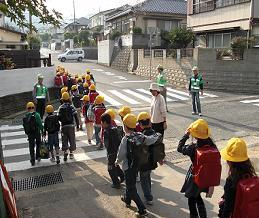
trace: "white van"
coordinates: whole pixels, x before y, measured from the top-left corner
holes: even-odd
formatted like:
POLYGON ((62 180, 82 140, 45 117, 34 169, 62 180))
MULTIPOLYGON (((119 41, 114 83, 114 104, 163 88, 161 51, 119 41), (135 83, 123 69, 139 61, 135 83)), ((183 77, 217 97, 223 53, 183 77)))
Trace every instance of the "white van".
POLYGON ((84 59, 84 50, 80 49, 68 49, 62 54, 58 55, 58 60, 62 61, 60 62, 65 62, 67 60, 76 60, 80 62, 84 59))

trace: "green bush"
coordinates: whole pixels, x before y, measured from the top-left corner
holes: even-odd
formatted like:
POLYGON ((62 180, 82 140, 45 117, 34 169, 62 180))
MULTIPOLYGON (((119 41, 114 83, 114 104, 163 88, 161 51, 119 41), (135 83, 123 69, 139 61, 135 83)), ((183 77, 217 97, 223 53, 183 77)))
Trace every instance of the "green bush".
POLYGON ((184 27, 178 27, 171 30, 168 35, 168 38, 170 42, 170 46, 173 48, 177 49, 186 48, 190 42, 191 43, 194 39, 194 34, 192 30, 184 27))
POLYGON ((134 27, 133 29, 133 33, 136 34, 142 34, 142 28, 138 27, 134 27))
POLYGON ((114 30, 110 33, 110 37, 113 41, 114 40, 118 37, 122 35, 121 32, 117 31, 118 30, 114 30))

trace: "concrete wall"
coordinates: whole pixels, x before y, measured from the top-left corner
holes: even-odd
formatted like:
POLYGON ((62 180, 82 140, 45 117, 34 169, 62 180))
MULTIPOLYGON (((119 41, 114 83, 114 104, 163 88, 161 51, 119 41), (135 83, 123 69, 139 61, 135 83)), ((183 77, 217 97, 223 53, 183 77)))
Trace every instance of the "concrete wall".
POLYGON ((1 41, 6 42, 4 41, 11 42, 20 42, 21 40, 21 34, 11 32, 0 29, 0 35, 1 41))
POLYGON ((83 47, 85 48, 81 48, 84 50, 85 54, 85 58, 88 59, 93 60, 97 60, 98 58, 98 48, 96 47, 83 47))
POLYGON ((254 15, 253 17, 255 18, 259 18, 259 1, 257 0, 253 0, 254 2, 253 1, 254 5, 254 9, 253 7, 254 15))
POLYGON ((99 41, 98 44, 98 63, 108 65, 109 67, 111 60, 112 56, 114 47, 114 41, 109 40, 105 40, 103 41, 99 41))

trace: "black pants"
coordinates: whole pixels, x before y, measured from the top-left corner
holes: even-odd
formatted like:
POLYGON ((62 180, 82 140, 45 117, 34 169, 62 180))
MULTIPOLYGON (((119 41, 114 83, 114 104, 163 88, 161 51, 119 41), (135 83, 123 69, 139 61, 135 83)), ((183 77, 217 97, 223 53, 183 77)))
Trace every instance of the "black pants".
POLYGON ((130 204, 132 199, 134 201, 138 208, 139 213, 140 212, 142 212, 146 209, 140 197, 137 192, 136 185, 136 179, 137 171, 133 169, 129 168, 129 169, 125 171, 125 179, 126 185, 125 202, 126 204, 130 204))
POLYGON ((162 123, 152 123, 152 128, 154 131, 162 134, 162 138, 164 135, 164 122, 160 122, 162 123))
POLYGON ((28 135, 29 147, 30 155, 30 159, 31 163, 34 163, 35 161, 35 144, 36 146, 36 159, 40 158, 39 147, 40 149, 41 140, 41 136, 39 131, 38 133, 34 134, 32 134, 28 135))
POLYGON ((192 197, 188 198, 188 204, 190 212, 190 215, 194 217, 196 216, 202 218, 207 218, 207 215, 205 205, 203 199, 202 200, 200 193, 197 198, 192 197))
POLYGON ((108 171, 112 181, 114 185, 118 185, 122 182, 120 181, 124 181, 124 174, 121 168, 119 167, 121 166, 115 166, 115 164, 108 164, 108 171))
POLYGON ((41 115, 40 116, 42 120, 45 112, 46 100, 44 99, 37 99, 36 112, 37 112, 41 115))

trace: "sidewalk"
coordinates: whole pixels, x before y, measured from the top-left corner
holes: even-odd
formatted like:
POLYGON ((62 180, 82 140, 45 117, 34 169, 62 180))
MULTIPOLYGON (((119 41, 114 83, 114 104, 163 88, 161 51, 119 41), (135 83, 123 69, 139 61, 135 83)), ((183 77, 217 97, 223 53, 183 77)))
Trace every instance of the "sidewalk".
MULTIPOLYGON (((110 188, 110 182, 105 159, 96 159, 98 160, 73 163, 69 163, 64 165, 27 170, 11 173, 11 175, 15 180, 32 176, 41 175, 56 172, 61 172, 64 182, 57 184, 25 191, 17 191, 16 193, 18 206, 21 218, 43 218, 47 217, 64 218, 81 218, 85 217, 98 218, 102 217, 109 218, 123 217, 128 218, 134 217, 135 206, 132 202, 133 209, 127 209, 121 201, 120 196, 123 192, 124 187, 120 190, 110 188)), ((190 160, 182 160, 176 159, 168 161, 165 165, 159 167, 153 172, 152 179, 153 183, 154 205, 147 207, 150 217, 158 218, 162 217, 169 218, 189 217, 188 210, 187 200, 179 191, 184 181, 186 171, 190 164, 190 160)), ((216 187, 214 195, 211 199, 205 199, 206 205, 208 212, 208 218, 217 217, 218 208, 217 203, 222 195, 224 180, 222 180, 221 187, 216 187)), ((259 153, 259 147, 253 147, 249 149, 249 153, 252 158, 257 164, 257 171, 259 171, 258 161, 259 153)), ((226 163, 223 164, 222 178, 226 178, 227 173, 226 163)), ((143 198, 141 189, 138 190, 143 198)))

